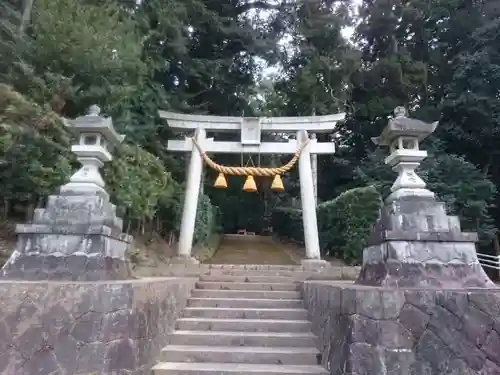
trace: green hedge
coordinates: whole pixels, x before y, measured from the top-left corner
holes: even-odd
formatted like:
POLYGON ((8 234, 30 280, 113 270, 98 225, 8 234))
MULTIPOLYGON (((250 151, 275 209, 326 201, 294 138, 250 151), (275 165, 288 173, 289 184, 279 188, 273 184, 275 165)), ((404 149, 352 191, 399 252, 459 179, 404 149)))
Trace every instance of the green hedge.
MULTIPOLYGON (((193 244, 203 246, 207 245, 212 235, 221 232, 221 217, 219 208, 212 204, 211 200, 207 194, 200 194, 198 201, 193 238, 193 244)), ((170 219, 164 224, 174 232, 179 234, 181 227, 184 200, 185 188, 184 184, 177 184, 175 190, 174 199, 164 203, 165 211, 176 212, 168 218, 170 219)))
MULTIPOLYGON (((349 264, 359 264, 362 259, 362 251, 373 225, 377 220, 382 203, 381 197, 375 187, 369 186, 348 190, 332 200, 320 204, 317 209, 320 246, 323 255, 332 256, 343 260, 349 264)), ((273 213, 273 231, 279 236, 296 242, 303 243, 303 230, 301 210, 280 208, 273 213)))
POLYGON ((360 263, 362 259, 362 251, 368 237, 379 215, 379 211, 382 206, 382 201, 380 195, 375 187, 369 186, 348 190, 332 200, 322 203, 318 207, 318 225, 321 249, 327 255, 339 258, 350 264, 356 263, 360 263))
POLYGON ((194 239, 194 244, 203 246, 208 244, 212 235, 220 231, 219 218, 219 212, 217 207, 212 204, 210 198, 204 194, 199 197, 198 207, 195 224, 194 239))

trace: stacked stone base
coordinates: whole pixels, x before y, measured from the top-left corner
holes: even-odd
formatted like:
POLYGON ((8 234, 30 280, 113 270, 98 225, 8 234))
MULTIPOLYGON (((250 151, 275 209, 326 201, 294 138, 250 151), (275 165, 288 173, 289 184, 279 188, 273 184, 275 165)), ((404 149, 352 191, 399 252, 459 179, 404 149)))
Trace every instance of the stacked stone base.
POLYGON ((357 283, 366 285, 392 287, 398 288, 412 287, 416 285, 423 287, 463 288, 474 288, 493 287, 494 283, 489 278, 479 263, 457 265, 453 264, 433 264, 411 263, 404 263, 396 261, 388 261, 364 266, 361 270, 357 283))
POLYGON ((118 280, 132 278, 126 251, 133 238, 121 232, 122 222, 116 215, 116 207, 109 202, 109 196, 105 193, 91 196, 66 193, 67 194, 50 196, 48 200, 47 208, 36 210, 33 223, 18 225, 16 229, 18 240, 16 249, 0 272, 0 278, 7 279, 38 280, 66 280, 79 281, 118 280))
POLYGON ((20 254, 10 258, 3 268, 1 278, 33 281, 42 280, 94 281, 103 280, 118 280, 131 278, 131 271, 128 262, 117 258, 99 256, 91 257, 84 255, 56 256, 31 255, 20 254))
POLYGON ((185 278, 158 278, 153 280, 115 281, 89 283, 0 281, 0 374, 17 375, 84 375, 95 374, 108 375, 115 374, 148 375, 175 324, 194 286, 195 279, 185 278))
POLYGON ((472 289, 403 288, 392 289, 334 282, 309 281, 303 284, 305 303, 312 321, 314 333, 318 335, 323 365, 334 375, 386 374, 396 375, 500 375, 500 288, 472 289))
POLYGON ((407 197, 388 203, 382 208, 380 216, 363 252, 363 264, 357 283, 362 285, 393 287, 433 287, 452 288, 493 287, 494 285, 482 268, 477 257, 476 251, 477 233, 461 232, 459 219, 455 216, 447 215, 444 204, 431 198, 407 197))

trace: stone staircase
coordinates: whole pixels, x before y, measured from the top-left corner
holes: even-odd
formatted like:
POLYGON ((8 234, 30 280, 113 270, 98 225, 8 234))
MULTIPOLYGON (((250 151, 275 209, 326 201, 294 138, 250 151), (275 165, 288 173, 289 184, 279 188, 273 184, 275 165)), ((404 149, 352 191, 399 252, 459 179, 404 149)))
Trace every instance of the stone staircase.
POLYGON ((311 324, 308 320, 296 279, 297 273, 290 267, 269 267, 265 270, 259 269, 249 270, 242 266, 229 269, 212 269, 210 273, 201 276, 181 317, 176 324, 176 329, 172 334, 168 345, 162 350, 160 361, 153 369, 154 375, 228 375, 232 374, 245 375, 258 375, 329 374, 321 365, 321 356, 316 347, 316 338, 311 331, 311 324))

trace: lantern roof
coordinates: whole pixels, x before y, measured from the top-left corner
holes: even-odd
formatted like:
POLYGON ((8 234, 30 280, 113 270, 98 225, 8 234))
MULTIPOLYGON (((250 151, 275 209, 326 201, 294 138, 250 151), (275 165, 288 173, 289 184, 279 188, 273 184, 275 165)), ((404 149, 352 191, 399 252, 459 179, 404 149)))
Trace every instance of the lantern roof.
POLYGON ((100 108, 96 105, 92 105, 88 110, 87 114, 73 119, 66 120, 67 125, 72 132, 77 136, 81 135, 83 133, 99 133, 110 143, 116 145, 124 141, 125 136, 118 134, 114 128, 111 117, 105 117, 100 115, 100 108))
POLYGON ((372 140, 376 145, 386 146, 390 145, 394 139, 403 136, 417 138, 419 142, 423 140, 433 133, 437 127, 438 122, 429 123, 416 119, 406 117, 406 109, 403 107, 397 107, 394 111, 394 118, 390 119, 380 136, 372 138, 372 140))

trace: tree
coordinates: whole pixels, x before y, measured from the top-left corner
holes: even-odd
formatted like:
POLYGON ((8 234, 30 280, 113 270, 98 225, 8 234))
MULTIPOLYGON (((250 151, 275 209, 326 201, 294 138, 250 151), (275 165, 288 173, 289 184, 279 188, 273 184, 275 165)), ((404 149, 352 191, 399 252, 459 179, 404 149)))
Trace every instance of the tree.
MULTIPOLYGON (((340 1, 321 0, 313 2, 300 2, 290 6, 282 16, 286 20, 287 33, 291 36, 289 42, 279 49, 281 53, 280 72, 276 77, 270 77, 274 82, 263 82, 262 87, 265 97, 263 113, 276 116, 306 116, 336 113, 344 111, 349 92, 349 79, 359 65, 359 55, 342 35, 342 29, 352 23, 348 2, 340 1)), ((332 174, 331 170, 337 166, 338 155, 334 157, 322 156, 318 158, 319 179, 318 184, 318 194, 321 200, 333 198, 332 186, 338 186, 337 174, 332 174)), ((298 183, 298 173, 294 169, 290 174, 284 203, 289 202, 300 195, 298 183)), ((330 141, 330 134, 318 135, 320 141, 330 141)))
POLYGON ((446 126, 443 133, 443 138, 448 141, 449 148, 466 154, 468 159, 481 167, 486 174, 490 173, 500 160, 496 145, 500 142, 500 104, 499 100, 500 88, 500 45, 497 38, 500 37, 500 9, 498 12, 486 12, 483 25, 472 34, 471 48, 464 51, 455 58, 453 67, 454 73, 451 80, 447 86, 446 100, 443 107, 442 121, 446 126))
POLYGON ((27 212, 28 218, 31 218, 33 206, 42 203, 46 196, 52 193, 67 180, 71 172, 71 164, 74 160, 69 150, 71 136, 66 130, 62 120, 56 113, 46 110, 14 91, 11 87, 0 84, 0 178, 4 183, 1 194, 3 201, 4 214, 8 214, 12 203, 23 203, 31 208, 27 212))
POLYGON ((140 146, 124 145, 116 154, 110 166, 107 167, 106 179, 108 183, 108 188, 114 199, 117 204, 126 209, 126 213, 130 223, 136 225, 143 230, 146 222, 152 222, 160 209, 160 204, 171 198, 176 191, 174 182, 162 162, 155 156, 145 151, 140 146))
POLYGON ((20 58, 14 62, 15 69, 7 80, 18 90, 26 94, 39 103, 50 103, 53 109, 64 115, 80 115, 89 105, 98 103, 105 109, 112 108, 130 93, 132 85, 137 84, 145 72, 145 67, 141 60, 141 45, 132 20, 111 3, 105 2, 99 6, 86 4, 76 0, 37 0, 34 6, 29 35, 16 45, 16 53, 20 58))
MULTIPOLYGON (((282 66, 283 74, 274 86, 275 95, 282 99, 280 115, 305 116, 335 113, 344 108, 346 97, 346 82, 356 66, 356 57, 341 32, 343 27, 350 25, 351 21, 348 10, 348 3, 341 1, 322 0, 314 2, 301 2, 289 10, 289 17, 294 20, 289 29, 292 39, 283 52, 282 66)), ((269 105, 276 105, 272 101, 269 105)))
MULTIPOLYGON (((485 0, 475 5, 473 15, 466 23, 469 33, 452 59, 450 78, 444 87, 445 96, 443 100, 440 138, 445 141, 446 151, 463 155, 466 159, 479 167, 484 175, 490 177, 497 187, 500 186, 499 154, 496 146, 500 140, 500 106, 499 102, 500 84, 500 45, 498 41, 500 34, 499 10, 497 5, 494 1, 485 0)), ((495 207, 491 207, 490 211, 495 218, 497 226, 500 222, 500 212, 497 207, 500 202, 497 195, 495 207)), ((498 242, 494 242, 498 248, 498 242)))
POLYGON ((350 99, 347 106, 347 119, 341 131, 343 143, 351 148, 355 159, 362 158, 374 148, 371 138, 379 135, 396 106, 413 106, 417 104, 422 86, 426 84, 426 66, 420 61, 414 60, 404 45, 400 42, 398 37, 401 32, 401 15, 403 11, 403 3, 399 3, 393 0, 364 0, 360 8, 361 21, 356 31, 356 39, 360 46, 362 57, 362 62, 359 69, 352 75, 350 99))

